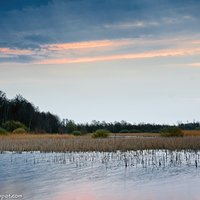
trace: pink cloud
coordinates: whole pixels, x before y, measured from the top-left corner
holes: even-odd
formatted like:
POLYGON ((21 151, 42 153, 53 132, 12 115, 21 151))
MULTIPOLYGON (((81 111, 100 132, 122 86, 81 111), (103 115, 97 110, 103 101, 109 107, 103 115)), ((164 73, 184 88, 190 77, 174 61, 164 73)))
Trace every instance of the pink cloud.
POLYGON ((7 55, 9 54, 10 55, 28 55, 32 54, 32 51, 28 50, 13 49, 9 48, 0 48, 0 53, 7 55))
POLYGON ((183 56, 188 56, 198 54, 200 54, 200 48, 187 48, 183 49, 169 49, 154 51, 145 52, 141 53, 125 54, 113 55, 103 56, 91 57, 71 58, 63 58, 44 60, 39 62, 38 64, 59 64, 78 63, 92 62, 105 61, 119 60, 126 59, 143 59, 147 58, 164 57, 183 56))
MULTIPOLYGON (((181 38, 177 38, 159 39, 156 40, 154 39, 137 38, 137 39, 130 38, 126 39, 106 40, 88 41, 71 43, 62 43, 45 45, 41 46, 42 48, 43 49, 56 51, 73 50, 90 49, 106 48, 111 47, 129 46, 133 47, 133 45, 144 45, 146 46, 148 44, 167 44, 171 43, 173 44, 179 42, 180 42, 181 38)), ((184 37, 184 41, 188 41, 185 39, 184 37)))
MULTIPOLYGON (((69 43, 63 43, 43 45, 39 48, 34 50, 22 49, 0 48, 0 57, 11 57, 17 55, 29 55, 37 61, 32 63, 41 64, 56 64, 79 63, 96 62, 129 59, 142 59, 160 57, 187 56, 196 55, 200 54, 200 49, 199 45, 200 41, 197 36, 187 38, 183 37, 175 38, 177 37, 152 39, 148 38, 132 38, 124 39, 106 40, 88 41, 69 43), (146 52, 144 49, 153 49, 146 52), (159 48, 163 48, 159 50, 154 50, 159 48), (171 46, 171 49, 168 48, 171 46), (140 52, 136 51, 140 50, 140 52)), ((194 64, 190 66, 199 66, 199 64, 194 64)))
POLYGON ((96 48, 107 47, 119 45, 127 44, 127 41, 125 40, 117 40, 119 41, 113 40, 100 40, 98 41, 88 41, 84 42, 68 43, 52 44, 43 46, 43 48, 45 48, 49 50, 59 51, 73 49, 81 49, 96 48))

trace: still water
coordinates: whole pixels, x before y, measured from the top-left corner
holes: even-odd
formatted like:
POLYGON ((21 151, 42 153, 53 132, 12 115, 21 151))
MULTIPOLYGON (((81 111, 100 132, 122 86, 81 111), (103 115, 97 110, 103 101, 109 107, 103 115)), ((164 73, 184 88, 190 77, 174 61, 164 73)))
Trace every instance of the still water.
POLYGON ((136 151, 108 153, 110 152, 90 152, 50 153, 28 152, 24 153, 6 152, 0 154, 0 195, 1 199, 6 199, 6 195, 20 195, 14 199, 33 200, 126 200, 181 200, 200 200, 200 152, 182 151, 177 152, 175 151, 150 150, 148 151, 136 151))

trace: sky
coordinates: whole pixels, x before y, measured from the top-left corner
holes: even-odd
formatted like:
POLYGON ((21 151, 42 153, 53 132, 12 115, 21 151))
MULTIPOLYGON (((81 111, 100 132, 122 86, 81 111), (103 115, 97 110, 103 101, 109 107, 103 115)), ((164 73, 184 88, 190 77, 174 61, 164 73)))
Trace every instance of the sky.
POLYGON ((8 98, 14 98, 18 93, 39 107, 41 111, 49 111, 63 118, 73 119, 77 122, 89 122, 96 120, 109 122, 125 120, 132 123, 144 123, 175 124, 179 122, 200 121, 200 65, 200 0, 194 0, 0 0, 0 89, 6 93, 8 98))

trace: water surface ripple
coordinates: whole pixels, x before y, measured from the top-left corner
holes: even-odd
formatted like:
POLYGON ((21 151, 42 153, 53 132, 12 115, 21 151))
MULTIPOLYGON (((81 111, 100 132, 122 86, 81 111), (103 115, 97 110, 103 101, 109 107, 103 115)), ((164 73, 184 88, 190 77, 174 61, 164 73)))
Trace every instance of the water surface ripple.
POLYGON ((18 199, 28 200, 99 200, 103 199, 108 200, 122 200, 126 199, 141 200, 198 200, 200 195, 200 152, 188 151, 149 150, 142 151, 114 152, 78 152, 56 153, 25 152, 21 153, 9 152, 0 153, 0 195, 11 194, 17 194, 24 196, 18 199))

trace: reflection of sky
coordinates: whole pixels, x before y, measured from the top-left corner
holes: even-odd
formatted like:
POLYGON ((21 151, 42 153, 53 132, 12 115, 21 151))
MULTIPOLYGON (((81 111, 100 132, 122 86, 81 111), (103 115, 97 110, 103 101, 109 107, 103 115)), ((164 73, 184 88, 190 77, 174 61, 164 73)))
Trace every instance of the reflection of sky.
POLYGON ((195 168, 194 162, 195 156, 198 157, 199 152, 168 152, 166 155, 166 151, 153 152, 145 153, 135 157, 133 152, 132 153, 127 152, 127 158, 132 155, 133 159, 130 161, 136 164, 125 168, 123 160, 119 159, 120 155, 124 158, 122 154, 111 153, 112 155, 95 152, 78 154, 78 153, 65 154, 61 153, 35 153, 9 154, 0 154, 1 169, 0 178, 0 194, 14 194, 23 195, 23 200, 35 200, 39 199, 46 200, 99 200, 103 199, 120 200, 128 199, 141 200, 157 200, 180 199, 184 200, 193 199, 198 199, 199 195, 199 168, 195 168), (143 158, 145 163, 149 159, 147 167, 143 168, 141 162, 143 158), (162 166, 152 164, 155 160, 160 161, 162 166), (101 161, 107 156, 111 159, 104 163, 101 161), (185 163, 186 153, 188 160, 189 165, 185 163), (67 163, 62 163, 64 157, 67 163), (178 157, 178 163, 176 160, 176 153, 178 157), (164 158, 167 154, 169 159, 164 158), (170 164, 171 157, 173 162, 170 164), (90 156, 94 156, 92 160, 90 156), (151 156, 155 157, 152 160, 151 156), (75 158, 74 162, 72 158, 75 158))
POLYGON ((39 106, 41 110, 50 111, 57 114, 63 118, 71 118, 79 122, 90 121, 94 119, 99 120, 113 121, 122 119, 132 122, 176 123, 177 121, 198 120, 200 108, 199 106, 200 94, 197 89, 199 83, 200 51, 199 14, 200 2, 195 0, 187 1, 129 0, 125 1, 115 0, 100 1, 96 0, 75 1, 53 0, 32 0, 28 1, 22 0, 13 0, 12 3, 5 1, 0 2, 0 26, 1 30, 0 35, 0 80, 1 90, 5 91, 10 98, 19 93, 39 106))

